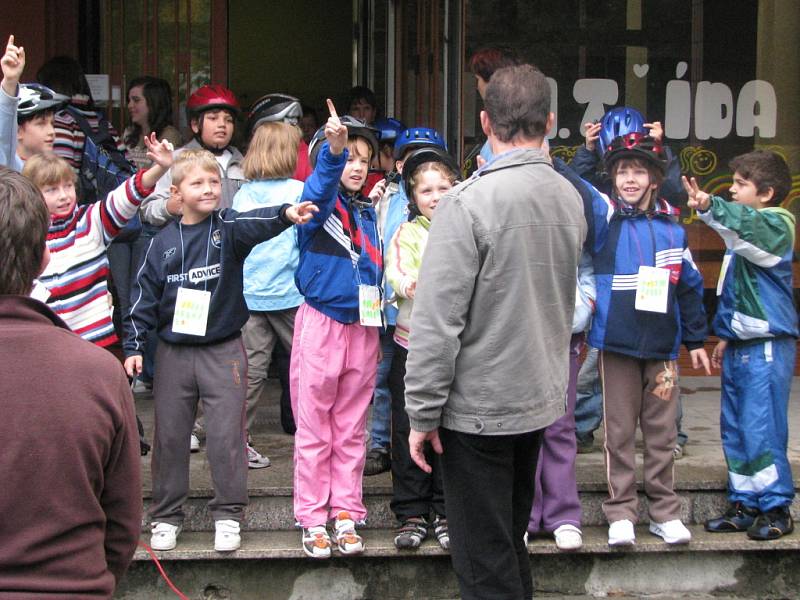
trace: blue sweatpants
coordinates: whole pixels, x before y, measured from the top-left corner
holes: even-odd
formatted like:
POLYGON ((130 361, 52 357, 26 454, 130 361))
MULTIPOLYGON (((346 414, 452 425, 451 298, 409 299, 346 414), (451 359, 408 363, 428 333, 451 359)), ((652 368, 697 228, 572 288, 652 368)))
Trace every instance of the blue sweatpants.
POLYGON ((746 506, 764 511, 791 504, 794 494, 794 487, 790 465, 787 456, 788 428, 788 403, 795 362, 796 342, 792 337, 765 341, 729 344, 723 356, 721 416, 721 438, 728 468, 728 492, 730 502, 741 502, 746 506))

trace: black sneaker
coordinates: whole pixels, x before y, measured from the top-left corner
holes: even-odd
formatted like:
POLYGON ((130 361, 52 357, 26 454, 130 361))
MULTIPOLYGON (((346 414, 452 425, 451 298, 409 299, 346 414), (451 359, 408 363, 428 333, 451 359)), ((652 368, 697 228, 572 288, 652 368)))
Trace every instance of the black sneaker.
POLYGON ((413 549, 418 548, 428 535, 428 523, 423 516, 407 518, 398 530, 394 542, 397 549, 413 549))
POLYGON ((730 503, 725 513, 718 517, 707 520, 704 526, 707 532, 740 532, 745 531, 754 524, 755 520, 760 514, 759 509, 747 507, 740 502, 730 503))
POLYGON ((374 448, 367 453, 364 469, 364 475, 367 476, 377 475, 390 470, 391 466, 391 461, 388 449, 374 448))
POLYGON ((788 506, 783 506, 774 508, 759 515, 755 520, 751 527, 748 528, 747 535, 750 539, 757 540, 773 540, 793 532, 793 521, 788 506))

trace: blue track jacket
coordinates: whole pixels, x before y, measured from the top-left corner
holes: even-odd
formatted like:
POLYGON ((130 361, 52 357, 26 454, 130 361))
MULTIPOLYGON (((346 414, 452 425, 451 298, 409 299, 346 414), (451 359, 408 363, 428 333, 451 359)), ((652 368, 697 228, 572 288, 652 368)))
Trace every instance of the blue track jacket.
POLYGON ((297 227, 300 250, 300 263, 295 275, 295 282, 308 305, 340 323, 349 324, 359 321, 359 285, 381 286, 383 265, 381 244, 378 233, 376 213, 370 205, 340 191, 340 181, 347 159, 347 149, 337 156, 330 153, 328 143, 324 142, 319 154, 314 172, 305 182, 302 199, 312 201, 320 208, 310 222, 297 227))

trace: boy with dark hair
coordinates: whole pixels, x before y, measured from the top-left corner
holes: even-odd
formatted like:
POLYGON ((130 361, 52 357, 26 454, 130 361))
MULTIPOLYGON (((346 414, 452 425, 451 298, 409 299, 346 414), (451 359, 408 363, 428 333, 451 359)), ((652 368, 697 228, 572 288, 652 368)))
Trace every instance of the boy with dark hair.
POLYGON ((34 280, 50 260, 46 244, 50 214, 36 186, 21 175, 0 166, 0 398, 0 436, 4 446, 0 459, 4 490, 0 497, 0 540, 0 597, 110 597, 133 557, 141 523, 141 497, 138 436, 132 398, 126 377, 114 356, 78 338, 46 305, 29 297, 34 280), (50 439, 57 432, 59 444, 43 444, 33 453, 30 448, 30 439, 50 439), (31 377, 31 365, 40 370, 31 377))
POLYGON ((233 551, 241 545, 240 526, 247 500, 247 480, 246 437, 244 421, 247 361, 240 333, 249 316, 243 293, 243 263, 254 246, 277 235, 292 224, 306 222, 315 208, 308 202, 292 206, 288 204, 239 213, 230 209, 218 210, 222 184, 219 166, 213 155, 204 149, 183 151, 172 169, 171 192, 182 209, 182 218, 163 229, 150 243, 132 293, 133 306, 126 324, 125 367, 130 376, 141 372, 144 333, 156 328, 159 336, 153 392, 156 424, 153 457, 152 549, 173 550, 184 516, 182 505, 188 495, 190 436, 199 399, 206 415, 207 450, 215 493, 209 505, 215 524, 215 551, 233 551))
POLYGON ((746 531, 749 538, 757 540, 776 539, 793 531, 793 521, 789 510, 795 489, 787 453, 788 426, 787 407, 795 362, 798 321, 793 299, 792 264, 796 222, 793 214, 780 206, 791 187, 791 176, 785 161, 772 151, 757 150, 732 159, 730 166, 734 172, 731 190, 733 201, 729 202, 701 191, 695 179, 683 180, 689 199, 688 206, 696 209, 700 219, 719 233, 727 246, 717 289, 719 300, 713 327, 720 340, 712 354, 712 365, 722 369, 721 436, 728 469, 728 508, 721 516, 706 521, 705 529, 712 532, 746 531))

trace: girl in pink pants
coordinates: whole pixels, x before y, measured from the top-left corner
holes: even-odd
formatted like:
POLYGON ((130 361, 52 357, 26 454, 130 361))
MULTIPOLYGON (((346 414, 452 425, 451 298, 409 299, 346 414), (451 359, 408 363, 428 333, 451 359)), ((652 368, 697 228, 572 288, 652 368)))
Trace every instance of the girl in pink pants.
POLYGON ((297 231, 301 258, 294 278, 305 300, 296 314, 290 371, 290 388, 296 425, 294 463, 294 512, 302 531, 302 550, 311 558, 328 558, 333 547, 326 525, 331 519, 337 548, 343 554, 361 553, 365 546, 355 527, 367 517, 362 497, 362 476, 366 453, 365 427, 367 411, 372 398, 379 356, 380 290, 382 275, 382 254, 372 202, 361 195, 371 157, 377 152, 377 140, 364 123, 351 117, 337 117, 330 101, 331 117, 312 139, 309 150, 314 173, 306 180, 302 198, 314 198, 320 210, 311 221, 297 231))

